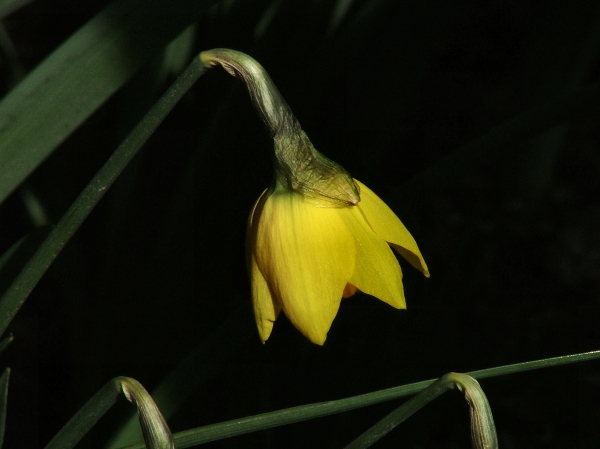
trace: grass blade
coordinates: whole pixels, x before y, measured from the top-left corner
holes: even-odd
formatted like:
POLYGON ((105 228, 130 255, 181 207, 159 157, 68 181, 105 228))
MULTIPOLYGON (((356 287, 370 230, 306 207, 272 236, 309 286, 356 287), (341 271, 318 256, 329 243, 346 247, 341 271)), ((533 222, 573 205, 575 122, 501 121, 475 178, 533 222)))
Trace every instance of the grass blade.
POLYGON ((478 382, 468 375, 457 373, 448 373, 379 421, 345 447, 345 449, 363 449, 371 446, 380 439, 419 410, 446 391, 452 389, 457 389, 465 393, 465 398, 470 408, 472 444, 474 449, 498 449, 497 435, 490 406, 486 397, 478 382))
POLYGON ((145 440, 150 442, 152 448, 172 448, 172 435, 160 412, 143 386, 135 379, 124 377, 116 377, 107 383, 90 399, 84 405, 53 438, 47 445, 45 449, 69 449, 75 446, 116 402, 118 398, 122 394, 137 407, 140 423, 144 430, 145 440))
POLYGON ((196 57, 190 65, 138 124, 82 192, 66 213, 58 224, 51 232, 18 275, 0 299, 0 335, 4 332, 17 312, 20 308, 41 277, 49 267, 55 258, 109 188, 157 127, 179 100, 206 70, 196 57))
POLYGON ((0 341, 0 353, 3 352, 14 339, 14 337, 11 333, 9 336, 0 341))
MULTIPOLYGON (((7 367, 0 378, 0 449, 2 448, 4 440, 7 409, 8 382, 9 384, 10 369, 7 367)), ((8 338, 2 342, 3 346, 8 339, 8 338)), ((9 343, 12 339, 10 337, 9 343)))
POLYGON ((217 2, 213 0, 161 0, 154 2, 142 2, 135 0, 117 0, 101 12, 75 33, 36 68, 0 102, 0 203, 68 136, 88 117, 127 81, 131 78, 140 67, 175 37, 210 5, 217 2))
POLYGON ((0 20, 30 3, 35 0, 2 0, 0 3, 0 20))
MULTIPOLYGON (((152 393, 153 398, 160 409, 165 419, 169 419, 183 404, 196 388, 216 374, 221 364, 227 360, 250 335, 254 335, 256 331, 248 308, 244 307, 238 309, 200 344, 185 360, 170 373, 152 393)), ((137 442, 141 439, 141 432, 136 416, 132 416, 119 431, 113 437, 106 449, 113 449, 137 442)))
MULTIPOLYGON (((174 435, 176 446, 181 449, 234 436, 339 413, 415 394, 432 385, 437 379, 432 379, 425 381, 418 382, 334 401, 330 401, 289 408, 201 427, 178 433, 174 435)), ((476 379, 480 379, 574 363, 600 359, 600 350, 585 353, 563 356, 503 366, 465 373, 476 379)), ((131 446, 126 449, 144 449, 143 443, 131 446)))

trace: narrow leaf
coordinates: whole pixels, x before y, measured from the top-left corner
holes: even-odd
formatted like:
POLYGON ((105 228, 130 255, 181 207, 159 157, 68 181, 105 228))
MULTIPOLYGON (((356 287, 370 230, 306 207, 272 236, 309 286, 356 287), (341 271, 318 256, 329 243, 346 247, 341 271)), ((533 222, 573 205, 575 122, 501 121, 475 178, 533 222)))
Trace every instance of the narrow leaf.
MULTIPOLYGON (((219 371, 220 366, 234 354, 241 344, 245 342, 250 335, 254 335, 256 331, 249 307, 242 307, 237 310, 194 349, 192 353, 175 368, 152 392, 152 396, 166 419, 174 415, 195 390, 219 371)), ((136 417, 132 416, 112 438, 106 449, 116 449, 141 440, 141 434, 136 417)))
POLYGON ((490 406, 485 395, 478 382, 470 376, 460 373, 448 373, 414 397, 390 413, 349 444, 345 449, 363 449, 369 447, 430 402, 446 391, 455 388, 463 392, 470 409, 472 442, 474 449, 498 449, 497 435, 490 406))
MULTIPOLYGON (((10 368, 6 368, 1 377, 0 378, 0 449, 2 448, 4 440, 6 419, 7 409, 7 405, 8 387, 10 372, 10 368)), ((4 344, 7 339, 6 339, 1 343, 4 344)))
POLYGON ((216 0, 159 0, 151 2, 136 0, 116 0, 75 33, 37 67, 0 102, 0 203, 68 136, 88 117, 127 81, 131 78, 138 69, 196 19, 209 6, 216 0))
POLYGON ((138 411, 139 421, 146 446, 150 449, 174 449, 173 437, 169 428, 164 418, 156 404, 144 387, 134 379, 122 377, 116 381, 129 401, 136 405, 138 411))
POLYGON ((13 12, 18 10, 35 0, 0 0, 0 20, 9 15, 13 12))
POLYGON ((113 406, 118 398, 120 389, 115 387, 114 379, 106 384, 92 397, 85 404, 54 437, 45 448, 48 449, 65 449, 74 447, 109 409, 113 406))
MULTIPOLYGON (((177 433, 174 436, 176 447, 180 449, 191 447, 208 442, 257 431, 343 412, 415 394, 432 385, 437 379, 432 379, 334 401, 315 403, 261 414, 201 427, 177 433)), ((471 372, 466 374, 476 379, 480 379, 543 368, 600 359, 600 351, 590 352, 551 358, 503 366, 471 372)), ((127 446, 127 449, 144 449, 144 444, 127 446)))
POLYGON ((11 321, 39 280, 71 237, 138 151, 166 116, 193 84, 206 70, 196 57, 191 64, 144 117, 82 192, 56 226, 49 234, 42 244, 25 265, 0 299, 0 335, 4 332, 11 321))
POLYGON ((82 439, 97 422, 116 402, 122 392, 128 400, 136 405, 140 418, 140 423, 144 428, 144 436, 149 449, 169 449, 173 448, 171 433, 153 400, 141 384, 134 379, 125 377, 117 377, 107 383, 90 399, 84 405, 55 436, 47 445, 45 449, 71 449, 82 439))
POLYGON ((14 340, 14 338, 13 334, 10 334, 9 336, 0 341, 0 353, 4 351, 9 344, 14 340))

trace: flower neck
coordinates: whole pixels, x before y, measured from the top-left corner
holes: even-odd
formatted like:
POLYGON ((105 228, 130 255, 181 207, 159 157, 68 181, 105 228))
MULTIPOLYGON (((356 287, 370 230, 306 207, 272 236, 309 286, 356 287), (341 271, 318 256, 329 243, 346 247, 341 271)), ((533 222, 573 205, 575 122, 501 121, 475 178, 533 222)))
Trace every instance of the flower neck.
POLYGON ((215 49, 200 53, 200 59, 204 65, 210 67, 219 64, 230 74, 244 81, 254 105, 273 137, 275 154, 274 167, 276 184, 283 186, 289 190, 314 200, 320 205, 326 207, 340 207, 356 205, 360 200, 358 187, 345 169, 319 153, 312 144, 264 68, 256 60, 245 54, 231 49, 215 49))

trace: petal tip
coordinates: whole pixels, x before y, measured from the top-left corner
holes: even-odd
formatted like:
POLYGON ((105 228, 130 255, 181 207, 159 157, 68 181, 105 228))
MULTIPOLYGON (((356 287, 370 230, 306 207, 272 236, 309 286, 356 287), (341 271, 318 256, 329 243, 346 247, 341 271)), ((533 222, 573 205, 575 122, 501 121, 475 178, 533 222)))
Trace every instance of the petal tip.
POLYGON ((319 328, 312 326, 308 329, 294 325, 311 343, 321 346, 323 346, 327 338, 327 336, 330 326, 319 328))
POLYGON ((270 320, 262 320, 261 322, 257 322, 258 331, 260 339, 263 344, 268 340, 271 334, 273 327, 274 322, 270 320))
POLYGON ((309 336, 306 337, 313 343, 320 346, 323 346, 326 340, 327 336, 326 334, 322 336, 318 336, 317 338, 309 336))

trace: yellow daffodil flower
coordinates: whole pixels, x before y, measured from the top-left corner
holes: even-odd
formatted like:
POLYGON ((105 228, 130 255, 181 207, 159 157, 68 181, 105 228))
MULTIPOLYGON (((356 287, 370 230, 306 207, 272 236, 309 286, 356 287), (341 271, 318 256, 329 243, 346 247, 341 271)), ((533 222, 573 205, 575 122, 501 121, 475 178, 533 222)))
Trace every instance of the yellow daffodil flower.
POLYGON ((398 218, 382 200, 363 184, 353 178, 340 166, 317 152, 261 65, 245 54, 228 49, 217 49, 201 53, 201 61, 209 67, 220 63, 229 73, 244 79, 254 104, 273 136, 275 149, 275 174, 273 186, 263 192, 250 214, 247 238, 247 261, 252 287, 252 295, 257 326, 261 340, 265 342, 269 337, 278 314, 282 310, 298 330, 314 343, 322 345, 344 297, 349 297, 359 290, 378 298, 396 308, 406 308, 400 266, 390 246, 428 278, 428 269, 414 239, 398 218))

